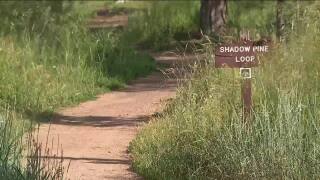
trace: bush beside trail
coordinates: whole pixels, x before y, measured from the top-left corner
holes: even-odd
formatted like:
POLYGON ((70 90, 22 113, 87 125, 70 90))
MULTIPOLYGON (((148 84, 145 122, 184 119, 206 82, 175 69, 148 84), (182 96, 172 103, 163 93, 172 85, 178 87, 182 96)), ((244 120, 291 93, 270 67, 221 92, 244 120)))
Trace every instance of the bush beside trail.
POLYGON ((138 77, 146 75, 155 69, 155 64, 153 59, 145 53, 139 53, 132 48, 132 42, 127 42, 124 36, 124 32, 111 29, 98 32, 91 32, 86 26, 86 21, 95 9, 93 8, 97 2, 80 2, 50 1, 32 2, 0 2, 1 25, 0 31, 0 129, 0 179, 63 179, 66 172, 60 159, 51 161, 46 158, 41 157, 47 154, 41 154, 41 148, 34 137, 26 137, 26 133, 33 130, 35 120, 50 120, 50 116, 59 108, 69 105, 73 105, 90 98, 94 98, 98 94, 122 87, 129 81, 138 77), (30 157, 23 156, 27 147, 30 157), (29 142, 26 148, 26 140, 29 142))
POLYGON ((214 44, 202 49, 206 50, 208 66, 196 70, 191 80, 182 87, 173 103, 169 105, 161 117, 154 119, 142 129, 130 147, 133 157, 133 165, 135 170, 148 179, 320 179, 320 148, 319 143, 320 135, 319 82, 319 36, 319 3, 315 2, 310 6, 305 6, 307 10, 300 16, 291 20, 295 25, 288 36, 288 40, 285 45, 275 44, 273 52, 263 58, 264 63, 261 67, 254 69, 253 89, 254 99, 254 110, 252 118, 247 126, 242 123, 242 107, 240 91, 240 78, 237 70, 223 69, 213 69, 211 57, 214 44))

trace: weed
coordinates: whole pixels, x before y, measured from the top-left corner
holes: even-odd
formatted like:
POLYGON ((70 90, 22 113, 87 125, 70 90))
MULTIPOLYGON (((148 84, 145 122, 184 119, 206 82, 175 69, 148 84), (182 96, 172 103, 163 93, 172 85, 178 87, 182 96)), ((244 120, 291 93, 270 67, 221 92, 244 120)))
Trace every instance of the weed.
MULTIPOLYGON (((130 147, 133 157, 135 170, 142 175, 149 179, 319 179, 320 175, 319 116, 319 36, 319 2, 313 2, 312 6, 305 4, 306 10, 292 19, 296 27, 289 30, 289 40, 284 45, 274 44, 274 51, 263 58, 261 67, 254 69, 253 89, 254 95, 254 112, 249 126, 245 126, 242 122, 242 105, 240 93, 240 78, 237 70, 227 69, 216 69, 210 64, 197 70, 189 82, 178 91, 178 96, 161 117, 154 119, 142 129, 130 147)), ((207 60, 211 58, 211 52, 207 51, 207 60)), ((212 43, 208 49, 214 49, 212 43)))

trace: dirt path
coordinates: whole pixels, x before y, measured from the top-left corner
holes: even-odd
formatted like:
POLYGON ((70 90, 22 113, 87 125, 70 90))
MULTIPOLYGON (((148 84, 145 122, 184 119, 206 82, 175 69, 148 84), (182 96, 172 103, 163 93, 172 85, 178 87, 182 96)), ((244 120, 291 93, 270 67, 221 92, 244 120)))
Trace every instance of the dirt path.
MULTIPOLYGON (((183 59, 171 53, 153 54, 156 61, 165 66, 161 66, 161 72, 155 72, 148 76, 131 82, 127 88, 98 96, 96 100, 85 102, 75 107, 64 109, 60 111, 58 116, 49 124, 42 124, 39 129, 39 138, 42 143, 47 142, 47 135, 49 130, 48 142, 53 142, 53 149, 57 149, 57 145, 62 146, 66 166, 70 162, 67 178, 73 180, 129 179, 142 179, 132 171, 130 157, 128 153, 128 148, 129 144, 134 138, 137 133, 139 126, 148 121, 153 114, 162 110, 163 107, 168 99, 174 97, 177 85, 177 74, 181 74, 180 68, 184 63, 188 64, 196 58, 191 56, 183 59)), ((126 26, 128 22, 128 15, 118 15, 108 16, 103 9, 98 16, 88 21, 88 28, 92 29, 122 27, 126 26)))
MULTIPOLYGON (((55 142, 59 141, 63 149, 64 160, 70 160, 71 162, 68 174, 68 178, 73 179, 95 180, 106 179, 140 179, 137 175, 131 171, 131 163, 129 155, 127 151, 130 141, 132 141, 136 134, 139 126, 148 120, 152 114, 161 110, 167 99, 172 98, 175 94, 175 90, 177 86, 177 79, 168 77, 159 72, 155 72, 147 77, 138 79, 134 81, 125 89, 104 94, 99 96, 96 100, 85 102, 75 107, 65 109, 59 112, 60 115, 53 121, 51 125, 47 124, 41 125, 39 130, 41 142, 46 141, 47 133, 50 127, 49 143, 53 140, 55 142)), ((155 58, 162 63, 171 64, 179 58, 175 56, 164 56, 162 55, 155 58)), ((164 70, 171 73, 176 69, 172 68, 168 68, 164 70)))

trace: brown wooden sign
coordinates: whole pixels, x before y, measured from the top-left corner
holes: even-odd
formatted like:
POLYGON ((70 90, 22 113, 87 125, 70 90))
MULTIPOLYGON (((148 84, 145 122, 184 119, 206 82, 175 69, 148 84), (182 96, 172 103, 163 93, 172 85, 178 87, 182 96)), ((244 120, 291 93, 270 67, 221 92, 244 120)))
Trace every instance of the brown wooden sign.
POLYGON ((240 68, 240 73, 243 79, 242 82, 242 89, 243 111, 243 118, 245 121, 251 116, 252 104, 252 95, 251 72, 251 68, 259 65, 260 63, 258 58, 259 54, 268 52, 269 48, 270 47, 262 40, 257 42, 249 41, 243 41, 238 43, 234 43, 221 45, 216 47, 215 56, 215 68, 240 68))
POLYGON ((257 45, 255 42, 251 41, 242 41, 244 42, 236 43, 226 44, 216 47, 215 60, 215 67, 218 68, 248 68, 255 67, 259 65, 258 54, 268 52, 269 48, 268 45, 257 45))

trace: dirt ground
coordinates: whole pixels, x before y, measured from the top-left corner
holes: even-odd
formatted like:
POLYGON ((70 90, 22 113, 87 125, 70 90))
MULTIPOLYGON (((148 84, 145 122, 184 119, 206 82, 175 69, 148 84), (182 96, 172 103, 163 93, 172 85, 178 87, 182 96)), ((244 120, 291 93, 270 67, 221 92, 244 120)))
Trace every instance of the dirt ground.
POLYGON ((49 124, 41 124, 39 131, 40 142, 46 143, 49 130, 48 142, 54 142, 53 150, 58 143, 63 149, 63 154, 66 166, 71 161, 67 177, 70 179, 75 180, 81 179, 86 180, 115 179, 140 179, 131 169, 130 155, 128 153, 128 148, 129 144, 134 138, 140 126, 147 122, 154 113, 161 111, 168 99, 174 97, 177 86, 177 77, 174 71, 178 70, 171 65, 180 60, 179 57, 171 54, 159 54, 154 56, 156 60, 168 66, 161 72, 157 71, 146 77, 133 81, 125 88, 121 90, 115 91, 98 96, 96 100, 85 102, 77 106, 64 109, 60 111, 58 116, 49 124))
MULTIPOLYGON (((65 167, 70 163, 69 169, 67 175, 67 179, 76 180, 131 179, 142 179, 138 175, 133 172, 131 168, 131 162, 128 150, 129 143, 133 140, 139 128, 145 123, 156 113, 161 112, 167 101, 175 96, 176 89, 179 81, 184 79, 186 68, 185 64, 191 64, 195 57, 191 56, 183 58, 174 54, 169 52, 152 54, 157 63, 161 64, 159 71, 153 73, 145 78, 141 78, 131 82, 126 88, 101 95, 97 97, 97 99, 79 104, 78 106, 62 109, 50 124, 42 124, 39 129, 39 139, 42 144, 48 142, 53 144, 51 148, 54 150, 62 146, 65 167)), ((105 12, 101 11, 102 14, 88 21, 88 28, 122 27, 127 25, 128 21, 127 15, 119 15, 109 16, 104 14, 105 12)), ((53 156, 50 158, 57 158, 53 156)))

